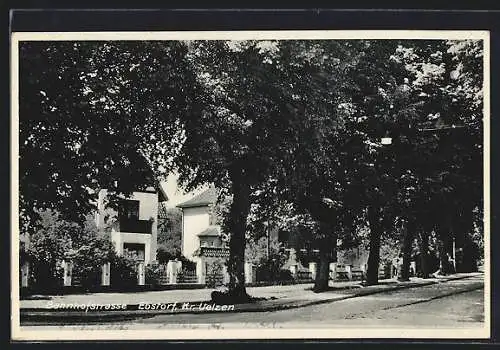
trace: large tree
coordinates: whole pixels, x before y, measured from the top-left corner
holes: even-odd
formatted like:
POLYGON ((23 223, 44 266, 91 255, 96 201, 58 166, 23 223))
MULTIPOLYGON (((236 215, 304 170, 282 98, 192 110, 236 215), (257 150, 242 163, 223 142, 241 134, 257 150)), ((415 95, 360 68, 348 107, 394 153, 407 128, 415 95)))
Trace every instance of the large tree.
POLYGON ((21 229, 25 232, 31 232, 38 218, 37 209, 56 208, 65 218, 81 222, 86 214, 95 207, 96 192, 103 187, 113 192, 126 193, 154 184, 154 175, 157 169, 152 167, 150 159, 168 159, 166 152, 176 149, 174 134, 176 127, 173 117, 180 113, 189 114, 190 76, 185 60, 186 46, 179 42, 21 42, 19 48, 19 174, 21 229))
POLYGON ((403 148, 382 144, 381 139, 385 137, 392 137, 396 143, 400 143, 394 132, 400 124, 404 124, 409 115, 414 114, 414 107, 409 104, 406 98, 407 93, 405 83, 408 77, 404 66, 399 62, 389 59, 395 53, 398 41, 379 40, 375 41, 361 41, 360 48, 361 54, 351 72, 353 83, 350 93, 354 122, 351 126, 362 143, 363 147, 353 165, 357 169, 356 176, 359 191, 362 197, 361 201, 364 205, 370 230, 370 243, 366 283, 371 284, 378 283, 381 237, 392 232, 394 215, 393 211, 397 184, 396 180, 401 170, 399 164, 395 160, 394 152, 403 148))
POLYGON ((191 43, 190 54, 191 63, 196 69, 200 90, 198 97, 202 100, 198 118, 186 118, 183 122, 185 133, 185 142, 182 149, 182 156, 177 158, 182 180, 188 187, 211 182, 232 196, 231 207, 223 223, 224 231, 229 234, 230 257, 228 263, 230 275, 229 294, 235 298, 247 298, 244 282, 244 260, 246 228, 252 202, 252 194, 262 188, 276 172, 283 170, 283 160, 295 151, 290 145, 299 142, 296 131, 304 114, 317 115, 326 113, 325 105, 331 105, 333 90, 328 89, 328 80, 324 76, 325 72, 316 69, 314 61, 322 58, 314 51, 315 46, 306 42, 294 42, 246 41, 240 42, 204 41, 191 43), (308 112, 303 108, 308 104, 308 112))
POLYGON ((336 261, 337 237, 352 228, 356 214, 361 204, 359 196, 357 178, 357 158, 364 147, 362 140, 352 125, 355 121, 349 95, 353 88, 352 71, 361 53, 359 41, 312 41, 284 46, 282 50, 288 54, 283 58, 293 73, 292 96, 297 96, 293 101, 294 110, 292 117, 295 121, 292 137, 288 139, 282 154, 282 166, 277 168, 275 187, 279 189, 277 194, 293 204, 296 212, 307 215, 317 223, 310 238, 320 251, 318 272, 315 283, 314 291, 324 291, 328 286, 330 262, 336 261))
MULTIPOLYGON (((458 41, 437 40, 417 42, 410 46, 400 46, 394 58, 404 64, 412 78, 412 86, 420 102, 419 114, 409 120, 407 127, 400 130, 401 138, 406 138, 408 150, 399 154, 398 161, 403 164, 413 179, 411 185, 403 183, 400 187, 400 192, 418 188, 408 199, 400 215, 408 224, 404 241, 403 251, 408 259, 409 244, 415 236, 416 231, 420 231, 421 255, 424 259, 428 254, 428 242, 430 231, 434 230, 438 233, 439 241, 440 271, 445 274, 451 271, 452 265, 448 259, 454 255, 453 244, 455 240, 457 248, 465 253, 465 260, 468 264, 458 264, 459 270, 471 270, 470 261, 466 256, 474 252, 470 244, 470 236, 474 229, 474 208, 482 209, 482 178, 483 160, 482 145, 483 129, 482 125, 483 113, 482 105, 483 57, 481 42, 468 40, 458 41)), ((401 279, 408 279, 408 263, 404 263, 401 279)), ((425 277, 429 271, 424 271, 425 277)))
POLYGON ((360 176, 363 181, 370 228, 370 250, 367 279, 368 284, 377 283, 378 277, 380 238, 383 232, 397 234, 396 222, 403 223, 401 252, 403 256, 401 279, 408 279, 411 252, 414 239, 420 233, 423 250, 427 250, 428 235, 433 229, 440 234, 440 253, 443 269, 449 268, 448 257, 451 253, 451 241, 456 238, 458 243, 467 241, 464 229, 472 232, 474 207, 482 208, 482 158, 482 47, 479 41, 364 41, 365 49, 353 70, 354 90, 351 95, 356 116, 366 121, 352 127, 361 131, 367 148, 357 163, 360 176), (390 137, 392 142, 385 146, 380 143, 381 137, 390 137))

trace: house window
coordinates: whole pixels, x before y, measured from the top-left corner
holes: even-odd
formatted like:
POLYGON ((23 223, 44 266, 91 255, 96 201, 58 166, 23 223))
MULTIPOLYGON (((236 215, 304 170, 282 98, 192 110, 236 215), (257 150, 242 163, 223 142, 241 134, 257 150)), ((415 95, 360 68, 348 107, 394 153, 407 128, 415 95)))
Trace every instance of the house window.
POLYGON ((120 231, 124 232, 145 233, 152 234, 152 220, 139 220, 139 200, 122 200, 120 204, 119 211, 119 226, 120 231))
POLYGON ((139 218, 139 201, 137 200, 123 200, 120 205, 119 214, 121 219, 136 220, 140 219, 139 218))
POLYGON ((135 260, 144 261, 145 259, 145 245, 143 244, 131 243, 124 243, 123 246, 123 255, 126 257, 131 258, 135 260))

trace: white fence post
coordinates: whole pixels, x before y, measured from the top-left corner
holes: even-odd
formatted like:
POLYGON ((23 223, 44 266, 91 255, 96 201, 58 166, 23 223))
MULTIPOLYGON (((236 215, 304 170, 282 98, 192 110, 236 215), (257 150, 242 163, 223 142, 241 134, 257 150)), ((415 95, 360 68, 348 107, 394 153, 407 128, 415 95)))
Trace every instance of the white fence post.
POLYGON ((245 283, 252 283, 254 282, 253 275, 253 268, 252 263, 245 263, 244 265, 245 279, 245 283))
POLYGON ((410 264, 410 275, 412 276, 416 276, 417 273, 416 268, 416 262, 414 261, 413 260, 410 264))
POLYGON ((169 261, 167 264, 167 273, 169 280, 169 284, 176 284, 177 282, 177 269, 176 262, 174 261, 169 261))
POLYGON ((24 287, 28 287, 29 281, 29 263, 25 261, 22 266, 21 269, 21 286, 24 287))
POLYGON ((230 278, 226 264, 223 264, 222 268, 223 280, 223 284, 225 285, 229 283, 230 278))
POLYGON ((347 271, 348 280, 351 281, 352 279, 352 266, 350 265, 345 265, 346 273, 347 271))
POLYGON ((71 263, 64 261, 63 260, 64 281, 64 286, 71 286, 72 280, 72 268, 71 263))
POLYGON ((205 284, 206 282, 205 269, 206 271, 206 261, 202 258, 200 257, 197 262, 196 265, 196 269, 197 279, 199 284, 205 284))
POLYGON ((312 279, 314 280, 316 279, 317 269, 317 263, 315 262, 310 262, 309 265, 309 270, 311 274, 312 279))
POLYGON ((144 262, 140 262, 138 265, 137 274, 138 272, 138 285, 145 285, 145 266, 144 262))
POLYGON ((333 262, 329 264, 329 269, 331 272, 332 276, 332 280, 335 281, 337 280, 337 263, 333 262))
POLYGON ((109 262, 102 265, 102 274, 101 285, 104 286, 109 286, 110 284, 110 264, 109 262))

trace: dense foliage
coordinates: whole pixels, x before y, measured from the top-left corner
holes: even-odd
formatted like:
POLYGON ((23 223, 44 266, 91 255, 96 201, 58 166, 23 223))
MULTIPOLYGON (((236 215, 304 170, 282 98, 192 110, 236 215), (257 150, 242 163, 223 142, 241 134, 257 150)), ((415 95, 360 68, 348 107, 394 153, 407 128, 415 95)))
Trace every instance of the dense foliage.
POLYGON ((157 252, 157 260, 161 263, 165 263, 176 258, 180 258, 181 254, 182 234, 182 213, 180 209, 176 208, 165 208, 164 204, 160 204, 157 231, 157 241, 158 245, 157 252))
MULTIPOLYGON (((337 241, 357 243, 359 227, 369 227, 368 284, 377 283, 382 240, 385 236, 398 241, 404 260, 400 277, 408 278, 409 262, 417 240, 425 277, 430 273, 425 266, 435 244, 440 261, 440 272, 447 273, 452 268, 449 259, 454 241, 460 252, 460 270, 474 270, 482 234, 483 90, 483 49, 481 41, 411 40, 335 40, 251 41, 131 42, 52 42, 22 43, 20 47, 20 203, 22 232, 33 232, 39 209, 56 208, 64 218, 80 222, 92 207, 99 187, 126 193, 153 182, 175 167, 186 190, 210 183, 221 189, 224 198, 230 198, 223 216, 222 227, 229 240, 229 293, 232 298, 246 299, 243 265, 247 241, 264 221, 306 217, 312 228, 307 240, 320 249, 316 291, 327 289, 329 261, 336 261, 337 241), (381 144, 381 138, 391 138, 391 144, 381 144)), ((59 234, 38 244, 57 247, 46 259, 52 261, 66 249, 59 234)), ((174 214, 161 231, 162 242, 175 247, 178 233, 168 224, 176 220, 174 214)), ((77 230, 71 225, 67 234, 77 230)))
MULTIPOLYGON (((72 264, 72 278, 78 280, 83 287, 88 288, 100 285, 103 264, 111 262, 112 270, 121 269, 123 264, 135 265, 124 258, 116 256, 115 250, 108 236, 98 231, 91 217, 87 217, 86 221, 82 224, 66 221, 56 212, 49 210, 39 212, 40 220, 38 225, 39 229, 31 235, 27 251, 31 265, 31 277, 34 288, 44 290, 61 287, 63 282, 63 260, 72 264)), ((114 282, 118 283, 119 279, 115 277, 114 282)), ((134 273, 134 279, 138 278, 134 273)))

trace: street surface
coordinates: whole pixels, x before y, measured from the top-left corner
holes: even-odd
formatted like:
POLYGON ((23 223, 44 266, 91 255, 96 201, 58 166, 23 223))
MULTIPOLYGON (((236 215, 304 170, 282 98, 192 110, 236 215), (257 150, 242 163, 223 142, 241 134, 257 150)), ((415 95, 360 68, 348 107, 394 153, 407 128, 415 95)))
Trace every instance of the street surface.
MULTIPOLYGON (((166 328, 182 327, 182 325, 195 325, 218 324, 231 327, 258 328, 262 327, 287 328, 357 327, 400 327, 417 328, 421 327, 444 328, 467 328, 484 327, 484 286, 483 275, 413 288, 390 291, 347 299, 290 309, 275 311, 243 312, 232 313, 224 312, 188 314, 164 314, 138 317, 128 321, 116 321, 111 324, 126 326, 131 329, 166 328)), ((35 325, 25 324, 24 329, 54 329, 61 326, 35 325)), ((320 295, 309 292, 313 299, 320 295)))
POLYGON ((150 318, 140 320, 141 323, 177 324, 182 323, 232 323, 259 324, 266 323, 286 327, 295 323, 308 324, 315 328, 322 325, 351 326, 361 325, 368 326, 400 327, 404 326, 417 327, 482 327, 484 320, 484 292, 482 278, 475 278, 452 281, 444 283, 377 294, 299 308, 269 312, 256 312, 236 313, 160 315, 150 318))

